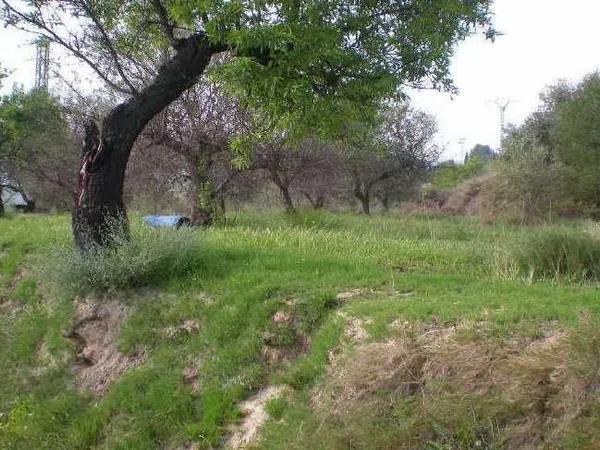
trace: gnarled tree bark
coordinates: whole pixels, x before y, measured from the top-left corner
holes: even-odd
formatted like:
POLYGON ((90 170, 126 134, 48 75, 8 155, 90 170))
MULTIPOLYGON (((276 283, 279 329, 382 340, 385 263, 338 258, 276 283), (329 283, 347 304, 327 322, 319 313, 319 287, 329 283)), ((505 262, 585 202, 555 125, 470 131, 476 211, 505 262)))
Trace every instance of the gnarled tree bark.
POLYGON ((281 197, 286 213, 292 214, 296 212, 291 195, 289 189, 290 184, 288 180, 285 176, 280 176, 276 169, 269 169, 269 173, 272 181, 279 189, 281 197))
POLYGON ((353 191, 354 196, 361 202, 362 212, 366 215, 370 215, 370 186, 365 183, 361 181, 360 177, 356 171, 352 171, 353 181, 354 182, 353 191))
POLYGON ((100 128, 94 123, 90 123, 86 128, 76 199, 72 223, 76 246, 83 250, 98 246, 106 246, 128 237, 128 225, 125 207, 122 199, 125 170, 133 144, 149 121, 196 82, 209 63, 212 55, 225 49, 211 44, 205 34, 197 33, 175 42, 175 55, 161 67, 154 81, 127 101, 114 108, 103 120, 100 128))
POLYGON ((191 200, 192 209, 191 213, 192 219, 192 224, 196 226, 210 226, 214 222, 216 213, 216 206, 215 202, 216 198, 215 186, 209 175, 211 161, 209 156, 200 154, 192 154, 188 156, 191 160, 190 168, 191 170, 192 194, 193 198, 191 200))

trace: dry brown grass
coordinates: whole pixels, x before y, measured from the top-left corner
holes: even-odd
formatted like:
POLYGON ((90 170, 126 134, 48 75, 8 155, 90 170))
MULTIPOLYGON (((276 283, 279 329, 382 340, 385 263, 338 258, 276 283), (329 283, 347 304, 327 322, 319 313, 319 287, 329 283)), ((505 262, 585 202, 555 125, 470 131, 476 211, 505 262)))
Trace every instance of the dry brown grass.
POLYGON ((481 206, 481 195, 486 186, 490 181, 492 175, 484 175, 466 181, 458 186, 450 192, 448 197, 443 206, 443 210, 452 214, 463 215, 479 215, 481 206))
MULTIPOLYGON (((383 448, 424 448, 428 442, 444 445, 438 448, 570 448, 565 442, 570 435, 596 423, 600 399, 600 363, 589 359, 593 355, 600 356, 600 338, 589 338, 600 333, 582 325, 586 339, 558 330, 551 330, 539 339, 516 336, 502 339, 492 336, 485 331, 485 324, 469 324, 453 328, 426 327, 403 329, 396 337, 385 342, 359 345, 350 355, 336 359, 327 380, 312 396, 313 406, 324 422, 336 423, 360 441, 363 431, 351 430, 353 424, 362 428, 379 427, 394 416, 394 411, 402 410, 408 417, 403 417, 401 426, 388 430, 383 448), (595 347, 590 354, 590 345, 595 347)), ((589 442, 597 443, 593 437, 581 448, 591 448, 589 442)), ((379 448, 376 438, 371 443, 374 448, 379 448)))

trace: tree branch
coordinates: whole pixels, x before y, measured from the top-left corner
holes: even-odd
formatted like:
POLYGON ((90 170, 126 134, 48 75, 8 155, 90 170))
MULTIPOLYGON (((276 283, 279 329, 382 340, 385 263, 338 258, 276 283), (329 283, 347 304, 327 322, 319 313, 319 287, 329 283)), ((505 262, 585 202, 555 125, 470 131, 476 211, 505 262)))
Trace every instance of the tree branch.
POLYGON ((31 26, 38 28, 41 31, 33 30, 18 26, 16 22, 9 24, 15 28, 44 37, 53 42, 60 45, 66 49, 79 59, 89 66, 108 86, 117 92, 127 95, 131 95, 134 93, 120 86, 113 81, 104 73, 100 70, 96 64, 71 43, 68 42, 60 36, 46 24, 43 20, 28 15, 18 10, 9 4, 7 0, 0 0, 5 7, 5 9, 17 17, 22 21, 31 26))
POLYGON ((169 39, 171 46, 175 47, 177 42, 174 33, 174 24, 170 21, 168 13, 161 1, 162 0, 151 0, 151 1, 155 8, 160 20, 158 24, 163 30, 169 39))
POLYGON ((138 93, 137 89, 126 75, 122 66, 119 60, 119 57, 106 30, 89 4, 84 0, 82 0, 80 3, 89 17, 95 25, 99 32, 102 40, 113 60, 117 71, 133 95, 138 93))

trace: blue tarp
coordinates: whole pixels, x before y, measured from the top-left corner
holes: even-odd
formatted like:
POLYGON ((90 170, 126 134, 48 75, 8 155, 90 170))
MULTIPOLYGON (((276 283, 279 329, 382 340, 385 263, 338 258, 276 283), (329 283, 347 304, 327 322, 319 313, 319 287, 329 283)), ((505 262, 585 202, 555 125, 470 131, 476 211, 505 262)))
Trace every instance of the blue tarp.
POLYGON ((155 228, 178 228, 183 225, 190 223, 188 218, 184 216, 180 215, 151 215, 143 217, 144 222, 148 225, 155 228))

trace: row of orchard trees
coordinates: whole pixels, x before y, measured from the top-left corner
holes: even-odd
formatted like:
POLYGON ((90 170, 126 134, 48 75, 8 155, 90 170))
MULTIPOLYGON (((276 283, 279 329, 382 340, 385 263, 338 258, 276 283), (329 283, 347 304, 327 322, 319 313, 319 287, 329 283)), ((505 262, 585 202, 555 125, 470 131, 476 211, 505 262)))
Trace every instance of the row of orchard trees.
MULTIPOLYGON (((229 144, 241 166, 248 165, 253 150, 262 147, 296 146, 308 137, 329 141, 361 142, 376 128, 382 102, 397 95, 406 85, 450 88, 449 63, 454 45, 481 26, 491 38, 494 34, 490 27, 490 0, 401 1, 295 0, 180 1, 160 0, 122 2, 109 0, 100 2, 88 0, 29 2, 2 0, 2 17, 6 23, 45 36, 49 41, 61 46, 93 70, 99 79, 119 96, 119 102, 98 120, 86 123, 73 215, 73 229, 76 245, 82 249, 112 243, 114 234, 128 235, 123 192, 126 169, 132 149, 148 125, 197 84, 201 76, 208 75, 245 110, 252 111, 248 132, 235 137, 229 144)), ((209 198, 215 186, 207 187, 200 177, 204 197, 209 198)), ((357 192, 370 183, 357 182, 357 192)))
MULTIPOLYGON (((231 152, 231 142, 251 131, 250 115, 221 93, 214 84, 200 82, 151 121, 136 141, 129 163, 125 186, 126 204, 147 209, 149 202, 156 212, 167 205, 172 211, 175 200, 183 194, 185 206, 195 224, 208 225, 223 212, 226 199, 241 203, 272 187, 277 190, 286 211, 293 212, 301 200, 316 208, 345 206, 350 200, 359 203, 364 213, 369 214, 373 198, 377 199, 386 210, 394 202, 410 197, 428 174, 439 153, 435 140, 436 124, 432 117, 411 107, 407 101, 383 108, 378 122, 370 128, 365 127, 350 140, 326 141, 309 135, 295 142, 285 138, 255 143, 251 152, 241 158, 231 152)), ((84 98, 68 97, 60 101, 43 91, 24 92, 18 89, 4 97, 0 104, 0 119, 11 128, 10 141, 3 145, 2 172, 11 188, 20 192, 27 198, 37 199, 40 208, 69 209, 76 195, 76 176, 79 152, 77 142, 81 140, 85 115, 98 116, 109 100, 94 106, 84 98)))

